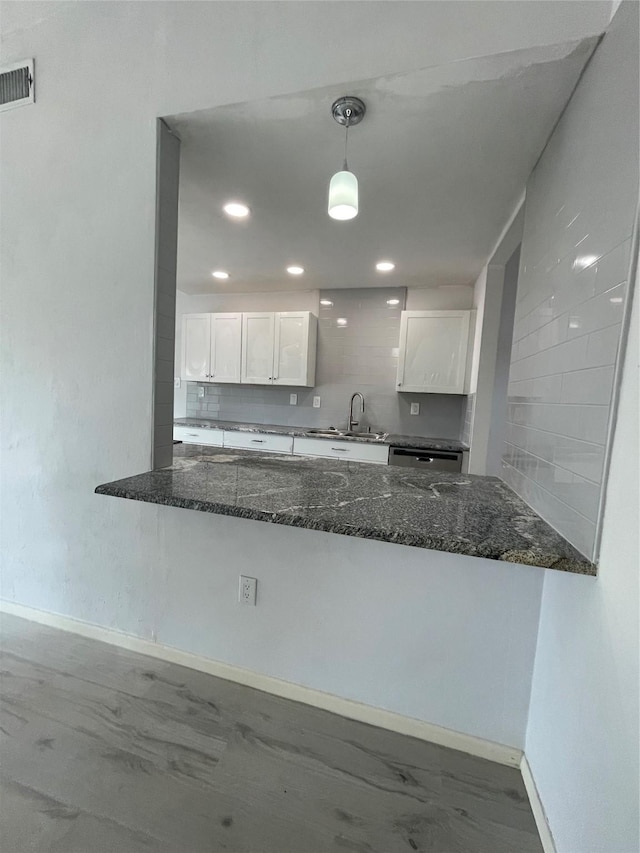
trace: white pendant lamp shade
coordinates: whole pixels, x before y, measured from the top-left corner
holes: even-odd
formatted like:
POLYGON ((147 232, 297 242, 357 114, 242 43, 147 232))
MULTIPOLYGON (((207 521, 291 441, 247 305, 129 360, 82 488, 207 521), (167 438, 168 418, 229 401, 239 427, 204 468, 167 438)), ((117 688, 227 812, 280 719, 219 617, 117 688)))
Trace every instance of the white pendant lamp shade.
POLYGON ((337 220, 348 220, 354 218, 358 212, 358 182, 356 176, 351 172, 345 169, 334 174, 330 182, 328 208, 329 216, 337 220))

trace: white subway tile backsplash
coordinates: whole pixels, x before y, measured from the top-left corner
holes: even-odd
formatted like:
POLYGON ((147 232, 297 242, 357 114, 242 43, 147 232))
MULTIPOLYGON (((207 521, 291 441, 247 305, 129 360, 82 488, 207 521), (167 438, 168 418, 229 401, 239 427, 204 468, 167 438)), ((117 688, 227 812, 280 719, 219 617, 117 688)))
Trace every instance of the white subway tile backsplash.
MULTIPOLYGON (((320 307, 316 377, 316 387, 312 389, 296 389, 298 406, 289 406, 290 388, 238 385, 205 385, 205 398, 198 398, 195 384, 189 383, 187 390, 187 415, 192 416, 300 426, 342 426, 346 424, 349 399, 354 391, 361 391, 367 400, 363 425, 398 433, 460 438, 466 398, 450 395, 397 395, 395 383, 396 379, 401 308, 405 303, 404 287, 326 291, 321 293, 321 298, 329 300, 333 305, 320 307), (410 416, 410 401, 421 402, 420 415, 410 416), (321 395, 322 405, 318 410, 311 406, 315 394, 321 395), (336 326, 338 317, 347 317, 348 326, 336 326), (389 298, 401 299, 398 307, 386 304, 389 298)), ((424 303, 428 295, 421 294, 424 303)))

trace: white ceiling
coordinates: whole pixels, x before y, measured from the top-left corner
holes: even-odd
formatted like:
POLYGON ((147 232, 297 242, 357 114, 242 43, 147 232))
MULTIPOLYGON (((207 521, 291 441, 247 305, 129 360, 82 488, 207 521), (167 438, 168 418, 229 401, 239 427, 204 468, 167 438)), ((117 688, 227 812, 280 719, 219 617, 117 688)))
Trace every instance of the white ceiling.
POLYGON ((167 118, 182 139, 178 249, 178 288, 189 293, 385 286, 447 286, 473 283, 523 190, 524 185, 597 40, 589 40, 522 50, 322 89, 167 118), (354 220, 338 223, 326 215, 328 180, 342 165, 344 131, 330 117, 331 102, 344 94, 358 95, 367 103, 365 120, 349 132, 349 165, 360 181, 360 213, 354 220), (253 211, 246 222, 230 221, 220 209, 227 199, 244 199, 253 211), (383 275, 374 270, 375 261, 388 257, 397 263, 394 273, 383 275), (292 262, 305 267, 306 275, 293 278, 284 271, 292 262), (229 270, 229 281, 212 279, 212 269, 229 270))

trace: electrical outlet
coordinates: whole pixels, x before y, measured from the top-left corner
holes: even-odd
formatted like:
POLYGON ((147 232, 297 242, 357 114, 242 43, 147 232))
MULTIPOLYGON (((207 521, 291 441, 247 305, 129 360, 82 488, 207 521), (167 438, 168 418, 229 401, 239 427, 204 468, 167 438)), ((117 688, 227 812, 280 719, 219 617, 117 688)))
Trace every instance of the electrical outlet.
POLYGON ((239 582, 238 601, 242 604, 253 606, 256 606, 257 579, 250 577, 240 575, 239 582))
POLYGON ((289 404, 294 406, 297 405, 298 397, 297 393, 291 393, 290 395, 289 404))
POLYGON ((205 394, 205 388, 202 386, 198 386, 198 398, 204 398, 205 394))
POLYGON ((174 388, 179 389, 181 386, 181 378, 179 377, 175 377, 174 380, 174 388))
POLYGON ((319 396, 314 396, 313 399, 313 408, 320 408, 321 406, 321 397, 319 396))
POLYGON ((420 411, 420 404, 416 402, 410 404, 410 414, 413 415, 419 415, 420 411))

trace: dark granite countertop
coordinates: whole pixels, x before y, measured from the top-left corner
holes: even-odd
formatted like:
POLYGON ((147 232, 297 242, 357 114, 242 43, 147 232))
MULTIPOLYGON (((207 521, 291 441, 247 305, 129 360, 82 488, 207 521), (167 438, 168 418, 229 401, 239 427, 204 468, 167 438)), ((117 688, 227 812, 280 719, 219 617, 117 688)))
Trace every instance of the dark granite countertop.
POLYGON ((335 460, 231 450, 191 445, 177 445, 174 465, 98 486, 95 493, 389 542, 466 555, 593 575, 596 568, 545 522, 498 478, 437 472, 433 473, 335 460))
MULTIPOLYGON (((233 422, 202 418, 185 418, 174 418, 174 425, 197 428, 218 429, 233 431, 259 432, 267 434, 282 434, 301 437, 309 437, 324 440, 335 440, 335 437, 331 438, 320 436, 310 431, 314 428, 279 425, 233 422)), ((395 446, 458 452, 468 450, 468 446, 457 439, 453 439, 395 434, 389 434, 385 440, 377 443, 395 446)), ((359 441, 358 436, 352 436, 349 441, 359 441)), ((363 437, 362 441, 371 441, 363 437)))

